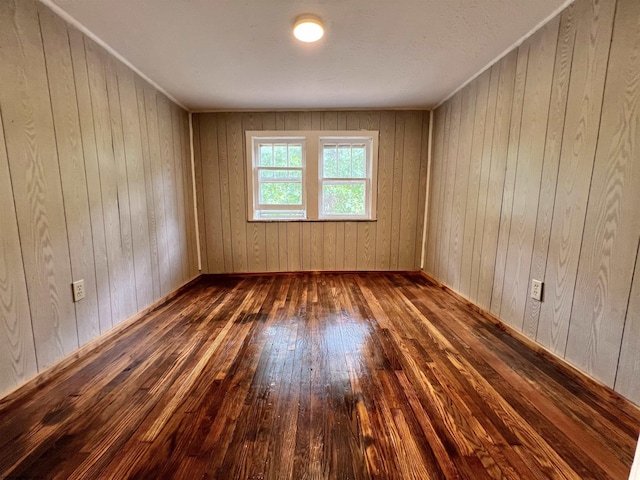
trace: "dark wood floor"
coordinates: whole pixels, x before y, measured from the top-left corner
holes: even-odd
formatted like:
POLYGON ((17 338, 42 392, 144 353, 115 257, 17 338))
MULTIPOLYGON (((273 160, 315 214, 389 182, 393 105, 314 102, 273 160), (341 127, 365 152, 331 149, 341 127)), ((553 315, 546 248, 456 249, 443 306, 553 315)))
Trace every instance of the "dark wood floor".
POLYGON ((546 360, 476 314, 452 296, 415 274, 295 274, 287 275, 206 278, 38 388, 0 406, 0 469, 3 478, 296 479, 565 478, 626 479, 628 475, 640 426, 639 410, 607 391, 546 360))

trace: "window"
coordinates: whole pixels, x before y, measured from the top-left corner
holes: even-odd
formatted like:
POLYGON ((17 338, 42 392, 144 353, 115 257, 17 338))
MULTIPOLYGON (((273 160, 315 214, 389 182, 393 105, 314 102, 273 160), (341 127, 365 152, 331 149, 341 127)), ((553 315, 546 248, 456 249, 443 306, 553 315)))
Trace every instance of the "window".
POLYGON ((255 210, 261 219, 268 219, 293 218, 300 219, 304 218, 305 205, 303 191, 304 168, 303 155, 305 142, 303 138, 283 139, 267 139, 261 139, 256 144, 256 160, 253 167, 256 187, 255 210))
POLYGON ((275 221, 280 220, 374 220, 376 216, 376 183, 378 132, 358 131, 329 132, 325 131, 303 132, 269 132, 247 131, 246 135, 247 147, 247 162, 248 210, 249 220, 275 221))

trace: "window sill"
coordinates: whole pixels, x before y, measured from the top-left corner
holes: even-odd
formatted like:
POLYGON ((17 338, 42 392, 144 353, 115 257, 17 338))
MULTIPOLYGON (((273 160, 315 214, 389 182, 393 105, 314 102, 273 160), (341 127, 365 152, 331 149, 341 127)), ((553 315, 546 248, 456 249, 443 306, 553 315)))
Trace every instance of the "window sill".
POLYGON ((373 223, 377 222, 377 219, 351 219, 345 218, 347 219, 250 219, 246 221, 249 223, 280 223, 284 222, 289 223, 324 223, 331 222, 335 223, 356 222, 373 223))

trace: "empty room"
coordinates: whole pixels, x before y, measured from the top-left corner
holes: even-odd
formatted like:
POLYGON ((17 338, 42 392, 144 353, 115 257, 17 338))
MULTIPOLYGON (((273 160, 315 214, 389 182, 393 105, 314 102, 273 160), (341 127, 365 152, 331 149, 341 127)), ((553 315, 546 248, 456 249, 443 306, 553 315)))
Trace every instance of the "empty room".
POLYGON ((0 479, 473 479, 640 479, 640 2, 636 0, 347 0, 0 0, 0 479))

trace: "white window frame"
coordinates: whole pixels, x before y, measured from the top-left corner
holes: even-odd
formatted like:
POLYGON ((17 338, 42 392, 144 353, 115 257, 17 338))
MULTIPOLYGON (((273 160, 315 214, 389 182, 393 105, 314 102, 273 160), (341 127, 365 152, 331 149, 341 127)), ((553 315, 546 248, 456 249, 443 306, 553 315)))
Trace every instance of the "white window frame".
POLYGON ((322 135, 319 140, 319 145, 318 160, 319 164, 318 173, 318 192, 319 218, 325 220, 367 220, 371 218, 371 211, 375 211, 373 172, 373 146, 374 142, 372 136, 339 136, 333 137, 326 135, 322 135), (364 144, 366 157, 365 162, 365 177, 347 177, 325 178, 323 174, 324 168, 324 148, 326 144, 331 145, 347 145, 351 146, 359 144, 364 144), (358 184, 365 183, 365 213, 361 215, 337 214, 325 214, 322 210, 324 204, 323 193, 323 185, 358 184))
MULTIPOLYGON (((305 161, 306 139, 302 136, 288 136, 268 137, 256 137, 252 144, 252 157, 257 160, 260 156, 260 147, 265 144, 278 145, 302 144, 302 163, 301 167, 265 167, 252 163, 252 187, 248 190, 253 192, 253 205, 254 211, 253 215, 254 219, 264 220, 267 218, 259 217, 255 218, 257 212, 271 212, 276 213, 279 211, 297 211, 301 212, 303 216, 306 209, 305 166, 305 161), (300 204, 264 204, 260 203, 260 171, 290 171, 292 170, 301 170, 302 200, 300 204)), ((292 216, 283 218, 288 220, 293 219, 301 220, 303 217, 292 216)), ((271 220, 282 220, 279 218, 274 218, 271 220)))
MULTIPOLYGON (((377 212, 377 172, 379 131, 245 131, 247 172, 246 178, 247 190, 247 209, 248 221, 270 222, 295 221, 375 221, 377 212), (258 166, 260 144, 302 143, 302 205, 293 207, 289 205, 260 205, 259 200, 259 170, 266 168, 258 166), (366 178, 354 178, 324 179, 322 174, 323 164, 323 147, 324 143, 355 144, 366 144, 366 178), (341 214, 337 215, 322 215, 322 183, 347 183, 351 181, 364 181, 366 186, 365 215, 358 216, 341 214), (294 211, 301 207, 302 216, 274 218, 262 217, 260 212, 294 211)), ((281 168, 291 170, 290 166, 281 168)))

